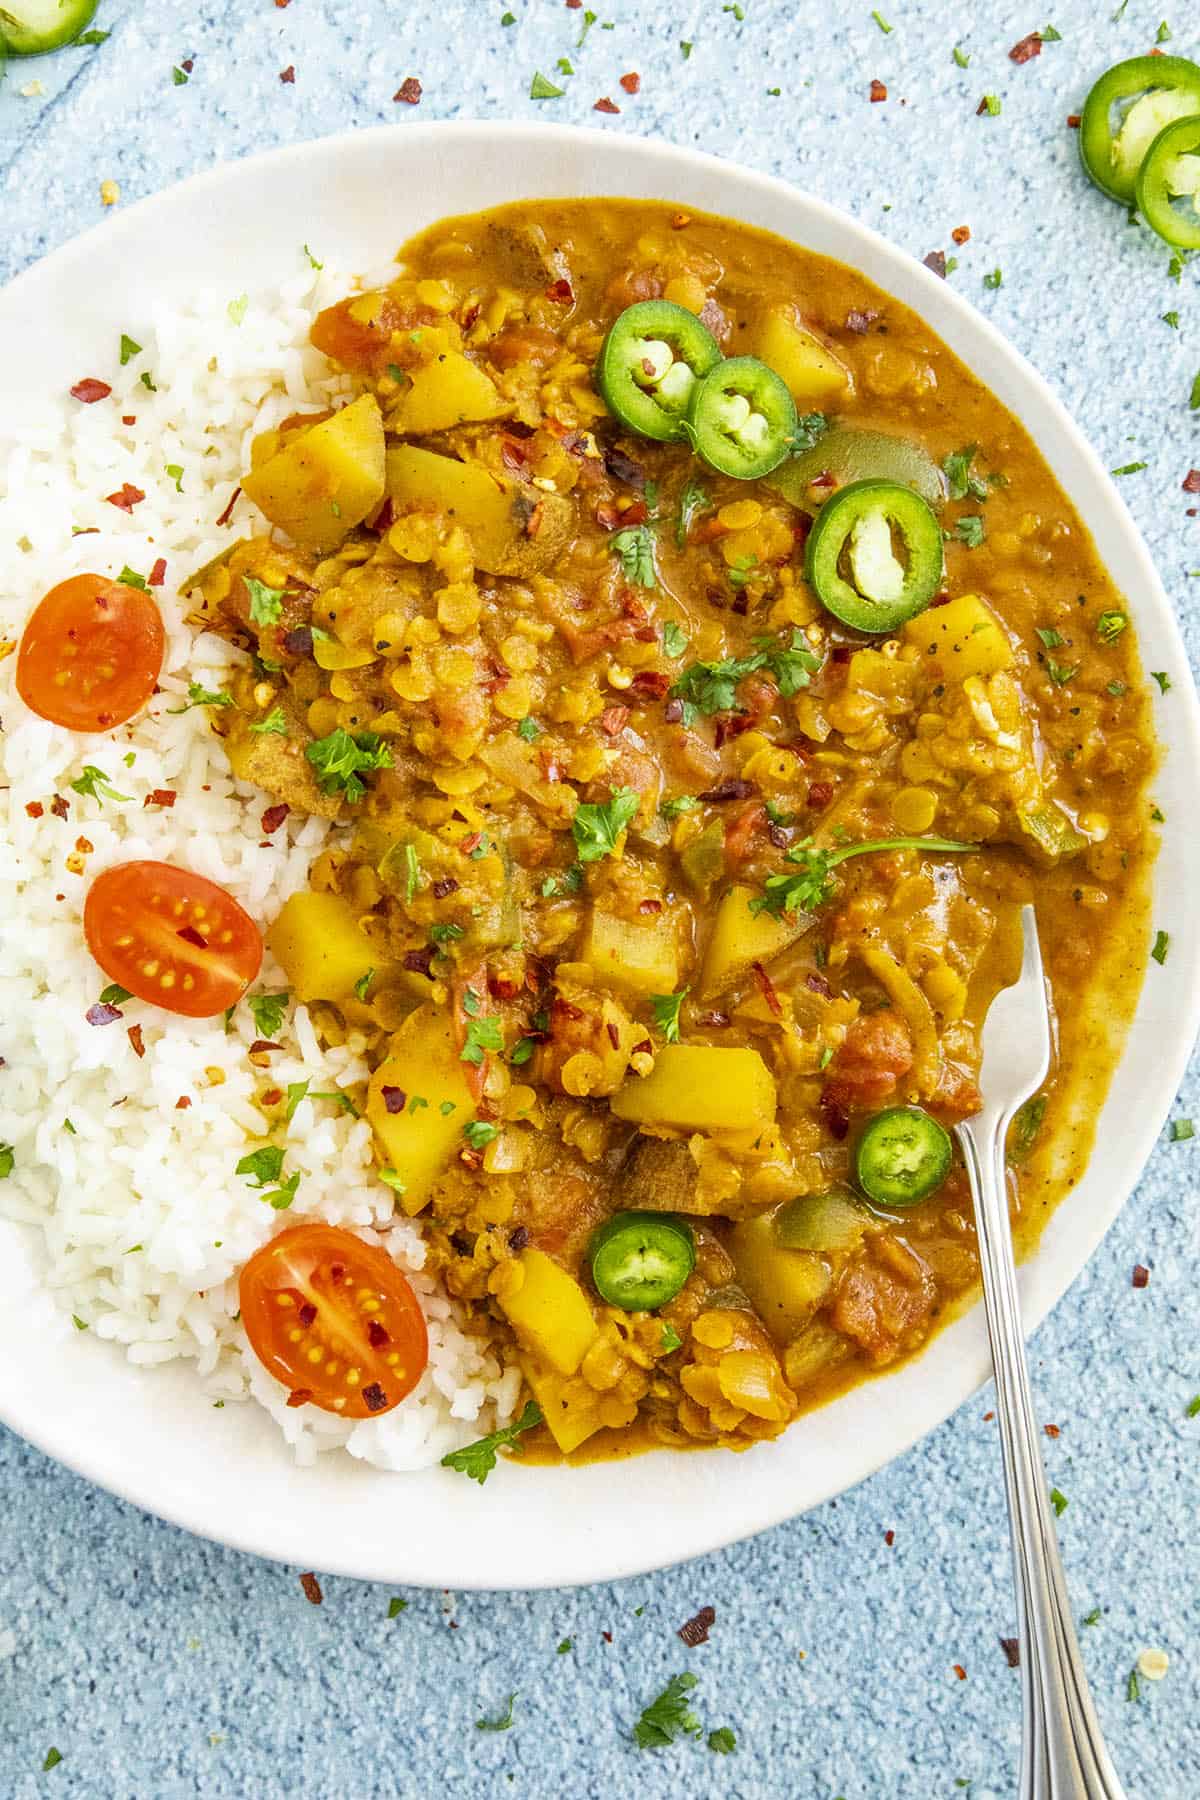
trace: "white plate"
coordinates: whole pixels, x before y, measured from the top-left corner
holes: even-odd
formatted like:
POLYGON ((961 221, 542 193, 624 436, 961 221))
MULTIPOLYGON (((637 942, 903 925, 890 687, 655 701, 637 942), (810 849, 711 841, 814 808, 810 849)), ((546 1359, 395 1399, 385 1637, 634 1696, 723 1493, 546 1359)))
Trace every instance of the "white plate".
MULTIPOLYGON (((778 1441, 743 1455, 658 1453, 616 1465, 496 1472, 484 1490, 456 1474, 386 1475, 336 1455, 298 1472, 268 1417, 252 1407, 212 1410, 187 1366, 142 1372, 95 1339, 61 1335, 35 1285, 30 1247, 15 1228, 0 1224, 0 1417, 32 1442, 96 1482, 193 1531, 260 1554, 355 1576, 459 1589, 546 1586, 614 1579, 688 1558, 764 1529, 846 1490, 940 1423, 985 1379, 990 1367, 980 1308, 948 1327, 920 1359, 807 1417, 778 1441)), ((133 207, 50 256, 0 293, 0 338, 23 344, 5 371, 6 405, 35 411, 47 393, 61 392, 154 296, 184 298, 196 284, 227 285, 231 294, 276 282, 305 239, 347 269, 378 267, 410 233, 441 217, 529 197, 611 195, 662 199, 744 220, 853 265, 922 316, 1025 424, 1075 503, 1135 617, 1145 665, 1170 672, 1172 704, 1156 710, 1168 757, 1154 788, 1170 821, 1189 817, 1200 735, 1195 691, 1168 601, 1130 516, 1098 460, 1040 376, 949 286, 852 219, 780 182, 690 151, 568 128, 451 123, 361 131, 225 165, 133 207)), ((1174 1095, 1195 1035, 1200 989, 1200 834, 1169 828, 1157 866, 1154 921, 1172 932, 1169 970, 1153 967, 1099 1127, 1103 1153, 1054 1216, 1035 1259, 1020 1272, 1026 1320, 1036 1325, 1081 1269, 1137 1179, 1174 1095)))

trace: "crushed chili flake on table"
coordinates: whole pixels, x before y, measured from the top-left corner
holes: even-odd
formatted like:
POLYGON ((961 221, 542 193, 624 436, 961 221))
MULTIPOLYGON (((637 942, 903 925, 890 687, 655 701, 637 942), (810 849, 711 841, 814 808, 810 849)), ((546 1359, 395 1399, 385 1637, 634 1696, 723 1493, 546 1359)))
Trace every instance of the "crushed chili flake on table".
POLYGON ((323 1601, 323 1593, 319 1582, 314 1572, 305 1572, 298 1577, 306 1598, 312 1605, 320 1605, 323 1601))
POLYGON ((1057 1439, 1061 1434, 1060 1427, 1056 1424, 1048 1423, 1043 1426, 1044 1434, 1053 1439, 1057 1439))
POLYGON ((142 1028, 140 1024, 135 1024, 127 1028, 127 1036, 132 1048, 139 1059, 144 1057, 145 1053, 142 1028))
POLYGON ((716 1619, 715 1608, 710 1605, 705 1605, 678 1629, 677 1635, 691 1649, 708 1642, 710 1630, 716 1619))
POLYGON ((289 85, 293 85, 295 81, 295 69, 294 65, 289 65, 279 73, 279 80, 282 84, 289 85))
POLYGON ((954 1664, 953 1670, 959 1680, 964 1682, 967 1678, 967 1673, 964 1667, 959 1664, 954 1664))
POLYGON ((923 264, 942 279, 946 278, 947 270, 946 255, 941 249, 928 252, 923 259, 923 264))
POLYGON ((92 404, 110 395, 113 390, 110 385, 96 378, 84 378, 69 389, 70 395, 85 404, 92 404))
POLYGON ((1020 1648, 1018 1639, 1001 1636, 998 1640, 1004 1653, 1009 1668, 1016 1668, 1020 1666, 1020 1648))
POLYGON ((870 101, 874 103, 885 102, 888 97, 888 90, 885 84, 877 79, 872 79, 870 86, 870 101))
POLYGON ((1133 1267, 1131 1280, 1132 1286, 1137 1289, 1144 1289, 1149 1284, 1150 1272, 1146 1266, 1138 1264, 1133 1267))
POLYGON ((1075 114, 1071 114, 1067 116, 1066 125, 1071 129, 1079 129, 1081 122, 1081 115, 1075 114))
POLYGON ((1183 491, 1190 493, 1200 493, 1200 469, 1190 469, 1182 484, 1183 491))
POLYGON ((630 71, 620 77, 620 85, 628 94, 633 95, 638 94, 640 87, 640 73, 630 71))
POLYGON ((1018 65, 1023 65, 1041 54, 1043 43, 1041 34, 1033 31, 1013 46, 1008 53, 1009 59, 1018 65))
POLYGON ((895 1533, 893 1529, 889 1529, 884 1532, 884 1538, 885 1544, 889 1547, 894 1546, 895 1537, 895 1533))
POLYGON ((955 244, 961 246, 968 242, 971 237, 971 230, 969 226, 963 225, 953 229, 951 233, 952 238, 955 244))
POLYGON ((420 81, 415 77, 410 76, 404 79, 393 97, 394 102, 416 105, 420 102, 423 90, 420 81))
POLYGON ((595 101, 593 109, 599 112, 609 114, 618 114, 620 109, 609 97, 603 97, 595 101))

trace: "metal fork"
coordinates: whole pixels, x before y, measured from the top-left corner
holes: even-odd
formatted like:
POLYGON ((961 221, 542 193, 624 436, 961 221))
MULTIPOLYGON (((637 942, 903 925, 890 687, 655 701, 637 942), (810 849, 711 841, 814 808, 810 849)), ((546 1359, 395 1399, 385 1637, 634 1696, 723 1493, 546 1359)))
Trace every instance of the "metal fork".
POLYGON ((1009 1215, 1005 1152, 1007 1129, 1019 1106, 1039 1089, 1050 1069, 1050 1019, 1034 909, 1022 907, 1023 956, 1020 977, 994 999, 982 1031, 981 1112, 956 1127, 973 1193, 989 1337, 993 1358, 1018 1607, 1023 1726, 1020 1800, 1124 1800, 1124 1791, 1103 1743, 1077 1641, 1047 1493, 1025 1357, 1009 1215))

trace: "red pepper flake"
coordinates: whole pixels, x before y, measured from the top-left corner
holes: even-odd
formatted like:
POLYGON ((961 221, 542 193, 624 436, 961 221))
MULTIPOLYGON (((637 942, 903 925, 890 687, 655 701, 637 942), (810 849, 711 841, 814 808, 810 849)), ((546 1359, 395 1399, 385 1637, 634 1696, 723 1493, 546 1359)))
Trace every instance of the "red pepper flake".
POLYGON ((816 811, 822 811, 828 806, 834 795, 834 783, 826 781, 816 781, 809 784, 807 792, 807 802, 810 809, 816 811))
POLYGON ((716 1619, 715 1608, 710 1605, 705 1605, 678 1629, 677 1636, 691 1649, 708 1642, 710 1630, 716 1619))
POLYGON ((751 965, 753 974, 769 1010, 777 1018, 783 1016, 783 1007, 775 988, 761 963, 757 961, 751 965))
POLYGON ((194 69, 195 63, 195 59, 189 57, 182 60, 181 66, 186 73, 190 74, 194 69))
POLYGON ((617 1026, 614 1022, 610 1021, 606 1025, 607 1034, 613 1049, 616 1050, 620 1048, 620 1034, 617 1026))
POLYGON ((165 558, 157 558, 147 578, 147 586, 152 587, 160 587, 164 584, 167 566, 165 558))
POLYGON ((82 835, 76 838, 75 847, 77 852, 83 855, 88 855, 93 853, 94 847, 90 840, 85 836, 82 835))
POLYGON ((872 79, 870 86, 870 100, 873 104, 886 101, 888 97, 888 91, 886 85, 877 79, 872 79))
POLYGON ((603 732, 611 738, 619 735, 627 723, 630 715, 628 707, 619 704, 606 707, 600 717, 600 725, 603 732))
POLYGON ((1200 494, 1200 468, 1194 468, 1189 471, 1182 484, 1183 492, 1200 494))
POLYGON ((504 437, 501 442, 501 458, 506 467, 515 471, 523 469, 528 462, 529 458, 527 450, 519 443, 508 437, 504 437))
POLYGON ((143 803, 144 807, 157 806, 167 809, 173 808, 177 797, 174 790, 156 788, 146 795, 143 803))
POLYGON ((380 1383, 375 1382, 362 1389, 362 1397, 370 1412, 374 1413, 383 1410, 387 1407, 387 1396, 380 1383))
POLYGON ((1134 1289, 1144 1289, 1149 1284, 1150 1272, 1146 1266, 1138 1264, 1133 1267, 1131 1281, 1134 1289))
POLYGON ((274 0, 275 6, 281 10, 286 8, 290 4, 290 0, 274 0))
POLYGON ((484 835, 480 830, 465 836, 460 842, 459 849, 465 855, 470 856, 473 851, 478 848, 484 835))
POLYGON ((873 321, 879 316, 877 311, 852 309, 847 315, 845 322, 846 329, 859 335, 865 335, 873 321))
POLYGON ((118 1020, 123 1016, 117 1008, 106 1003, 97 1002, 90 1007, 85 1015, 87 1022, 93 1026, 104 1026, 118 1020))
POLYGON ((289 65, 279 73, 279 80, 281 84, 290 85, 294 85, 295 81, 295 69, 294 65, 289 65))
POLYGON ((27 815, 34 819, 42 818, 45 810, 42 803, 38 801, 32 801, 26 804, 25 808, 27 815))
POLYGON ((570 281, 565 278, 559 278, 545 290, 545 298, 552 302, 562 304, 572 304, 574 300, 573 288, 570 281))
MULTIPOLYGON (((270 1053, 280 1050, 282 1045, 268 1040, 257 1039, 251 1044, 248 1054, 253 1055, 257 1053, 270 1053)), ((177 935, 181 936, 185 934, 181 931, 177 935)))
POLYGON ((136 424, 136 415, 122 415, 121 421, 124 426, 131 426, 136 424))
POLYGON ((242 494, 240 486, 235 488, 226 507, 216 520, 216 525, 220 527, 228 525, 236 503, 242 494))
POLYGON ((731 777, 698 794, 698 798, 703 802, 716 804, 747 799, 757 792, 754 782, 731 777))
POLYGON ((107 502, 117 508, 131 514, 135 505, 143 501, 146 497, 144 492, 126 481, 118 491, 106 496, 107 502))
POLYGON ((176 1103, 175 1110, 185 1110, 190 1109, 192 1102, 190 1097, 185 1095, 179 1097, 176 1103))
POLYGON ((602 97, 595 102, 593 109, 602 113, 614 115, 620 113, 620 108, 607 97, 602 97))
MULTIPOLYGON (((313 1397, 313 1391, 308 1389, 297 1389, 288 1394, 286 1403, 287 1407, 298 1407, 309 1403, 313 1397)), ((281 0, 276 0, 277 5, 281 4, 281 0)), ((283 4, 287 4, 287 0, 282 0, 283 4)))
POLYGON ((631 682, 629 691, 649 699, 659 699, 665 697, 671 684, 670 679, 665 673, 651 670, 643 670, 635 674, 631 682))
POLYGON ((971 237, 971 230, 969 226, 963 225, 953 229, 951 233, 952 239, 956 245, 961 246, 967 243, 971 237))
POLYGON ((628 95, 636 95, 640 88, 640 74, 632 71, 621 75, 619 84, 628 95))
POLYGON ((946 253, 939 249, 927 253, 922 260, 924 265, 939 277, 945 280, 947 273, 946 253))
POLYGON ((1052 1439, 1056 1439, 1061 1435, 1060 1428, 1057 1424, 1048 1423, 1042 1427, 1046 1436, 1052 1439))
POLYGON ((306 1598, 312 1605, 320 1605, 323 1601, 323 1593, 319 1582, 314 1572, 305 1572, 300 1575, 299 1580, 306 1598))
POLYGON ((283 823, 290 811, 289 803, 281 802, 264 810, 260 820, 261 828, 265 834, 269 835, 278 829, 283 823))
POLYGON ((1019 1640, 1015 1638, 1009 1638, 1001 1636, 998 1640, 1005 1656, 1008 1668, 1018 1668, 1020 1664, 1020 1651, 1019 1640))
POLYGON ((1043 43, 1041 33, 1033 32, 1022 39, 1011 48, 1008 54, 1011 61, 1018 65, 1023 65, 1041 54, 1043 43))
POLYGON ((444 877, 433 883, 431 890, 433 897, 437 899, 442 899, 457 891, 460 885, 456 879, 451 877, 444 877))
POLYGON ((410 76, 404 80, 393 97, 394 102, 417 106, 422 97, 422 86, 419 80, 415 77, 410 76))
POLYGON ((1071 114, 1067 116, 1066 125, 1071 129, 1079 129, 1081 122, 1081 115, 1075 114, 1071 114))
POLYGON ((407 1101, 407 1095, 404 1089, 394 1086, 382 1086, 381 1091, 387 1113, 393 1115, 403 1113, 407 1101))
POLYGON ((959 1680, 964 1682, 967 1678, 967 1673, 964 1667, 960 1664, 956 1664, 951 1667, 959 1680))
POLYGON ((51 802, 51 811, 54 816, 63 819, 67 818, 69 814, 69 804, 64 796, 56 794, 51 802))
POLYGON ((564 0, 568 10, 579 10, 583 4, 583 0, 564 0))
POLYGON ((889 1547, 894 1546, 895 1534, 894 1530, 890 1529, 885 1531, 884 1537, 885 1544, 889 1547))
POLYGON ((408 971, 422 975, 432 981, 434 979, 431 966, 433 958, 436 953, 432 944, 425 947, 405 952, 403 959, 403 967, 408 971))
POLYGON ((139 1023, 127 1028, 127 1035, 132 1048, 139 1059, 144 1057, 145 1053, 142 1028, 139 1023))
POLYGON ((83 403, 89 405, 109 396, 113 390, 110 385, 95 378, 88 377, 81 380, 70 389, 70 395, 83 403))
POLYGON ((995 1416, 993 1411, 990 1410, 983 1415, 983 1422, 991 1422, 995 1416))
POLYGON ((602 1638, 607 1644, 611 1644, 613 1641, 613 1634, 609 1631, 606 1630, 601 1633, 602 1638))
POLYGON ((661 900, 650 898, 642 900, 639 904, 639 913, 646 915, 656 915, 661 913, 663 909, 663 904, 661 900))

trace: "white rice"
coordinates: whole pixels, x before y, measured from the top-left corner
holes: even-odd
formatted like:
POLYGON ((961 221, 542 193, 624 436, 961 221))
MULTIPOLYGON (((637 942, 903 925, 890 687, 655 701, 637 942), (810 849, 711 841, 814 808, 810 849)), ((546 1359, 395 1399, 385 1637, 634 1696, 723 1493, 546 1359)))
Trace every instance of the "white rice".
MULTIPOLYGON (((17 641, 32 607, 52 585, 84 569, 115 575, 126 565, 145 576, 164 557, 166 580, 155 590, 169 639, 159 695, 132 724, 106 735, 75 736, 32 715, 14 692, 15 654, 0 664, 0 1142, 13 1146, 14 1170, 0 1182, 0 1213, 33 1229, 65 1333, 83 1325, 141 1366, 189 1357, 212 1399, 253 1401, 268 1409, 301 1463, 336 1447, 388 1470, 418 1469, 512 1416, 520 1378, 463 1332, 461 1311, 423 1270, 424 1246, 415 1226, 393 1218, 391 1193, 373 1177, 369 1126, 327 1101, 302 1099, 287 1130, 285 1174, 301 1173, 291 1211, 274 1213, 233 1169, 268 1131, 246 1050, 258 1034, 244 1002, 231 1023, 184 1020, 131 1000, 118 1021, 97 1028, 85 1016, 108 981, 86 951, 80 915, 90 880, 112 864, 143 857, 171 861, 222 883, 264 927, 305 876, 330 827, 294 815, 264 843, 260 820, 268 799, 234 778, 203 706, 179 713, 191 679, 219 689, 239 654, 213 635, 192 633, 176 590, 188 574, 262 521, 243 498, 228 529, 214 523, 233 493, 253 435, 294 410, 325 405, 342 384, 306 340, 312 314, 350 286, 326 267, 249 298, 202 291, 185 313, 149 311, 126 326, 142 350, 120 368, 116 347, 85 369, 70 370, 35 421, 0 421, 0 640, 17 641), (286 1402, 286 1392, 258 1364, 236 1319, 238 1270, 272 1233, 303 1218, 323 1218, 383 1244, 411 1279, 429 1323, 430 1365, 414 1393, 393 1412, 357 1424, 286 1402), (101 769, 125 802, 81 797, 69 788, 87 762, 101 769), (112 398, 81 405, 66 390, 83 375, 112 383, 112 398), (147 495, 128 515, 104 499, 128 481, 147 495), (144 807, 147 794, 174 788, 174 809, 144 807), (146 1054, 139 1060, 126 1031, 140 1024, 146 1054), (50 811, 56 793, 70 802, 66 819, 50 811)), ((269 1065, 275 1087, 308 1080, 314 1092, 349 1087, 368 1073, 354 1047, 321 1051, 304 1007, 292 1007, 269 1065)), ((267 957, 257 988, 282 990, 286 980, 267 957)))

